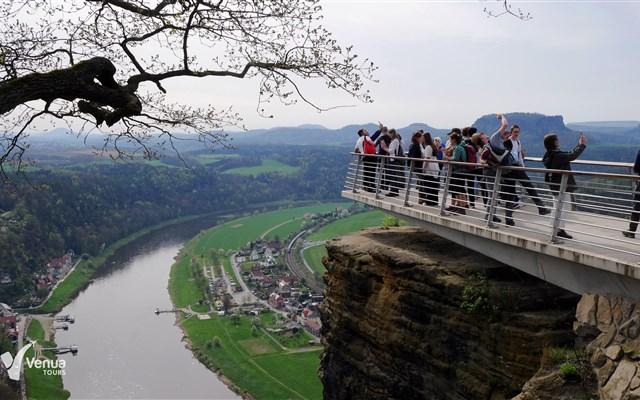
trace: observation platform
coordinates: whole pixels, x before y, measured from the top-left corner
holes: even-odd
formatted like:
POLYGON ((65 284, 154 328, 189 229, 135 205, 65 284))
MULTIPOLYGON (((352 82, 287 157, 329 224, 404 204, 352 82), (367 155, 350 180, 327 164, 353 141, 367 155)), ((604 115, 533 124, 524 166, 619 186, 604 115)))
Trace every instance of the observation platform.
MULTIPOLYGON (((451 192, 466 190, 452 185, 449 172, 453 166, 471 164, 437 161, 444 166, 441 172, 437 206, 419 205, 419 174, 424 160, 403 158, 407 161, 402 167, 389 163, 386 156, 375 156, 376 161, 369 171, 375 170, 373 177, 374 193, 363 190, 364 161, 361 154, 352 153, 353 157, 349 167, 342 197, 363 203, 405 220, 414 225, 577 294, 590 293, 606 294, 640 300, 640 230, 637 238, 626 238, 621 233, 629 228, 634 183, 639 177, 630 173, 631 164, 583 161, 571 163, 575 171, 553 171, 565 175, 574 174, 579 189, 574 193, 573 210, 564 212, 559 218, 552 218, 555 213, 540 216, 536 207, 520 184, 516 182, 516 192, 524 204, 513 213, 514 226, 505 225, 505 204, 499 200, 505 193, 505 184, 488 186, 494 190, 483 193, 485 199, 494 199, 495 207, 483 206, 483 196, 476 194, 475 207, 465 209, 465 215, 446 211, 451 202, 451 192), (392 185, 393 178, 400 183, 399 197, 387 197, 383 184, 392 185), (573 239, 560 238, 556 234, 559 221, 565 222, 565 230, 573 239), (502 222, 486 222, 494 216, 502 222), (387 175, 391 167, 398 170, 387 175)), ((540 198, 550 210, 559 210, 562 205, 560 201, 555 201, 543 179, 544 170, 539 159, 526 159, 526 165, 541 165, 537 167, 496 167, 496 181, 513 169, 526 171, 540 198)), ((468 173, 467 177, 478 194, 481 188, 479 183, 483 176, 468 173)))

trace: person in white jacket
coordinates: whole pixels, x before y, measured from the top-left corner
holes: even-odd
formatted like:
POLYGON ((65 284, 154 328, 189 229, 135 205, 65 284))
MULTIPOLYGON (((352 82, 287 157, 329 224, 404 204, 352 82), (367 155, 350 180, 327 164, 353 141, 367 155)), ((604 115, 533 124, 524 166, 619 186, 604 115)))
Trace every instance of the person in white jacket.
POLYGON ((438 150, 429 132, 425 132, 423 135, 424 151, 424 155, 425 161, 423 165, 423 173, 425 198, 421 204, 424 204, 428 206, 438 206, 439 176, 440 169, 437 160, 438 150))

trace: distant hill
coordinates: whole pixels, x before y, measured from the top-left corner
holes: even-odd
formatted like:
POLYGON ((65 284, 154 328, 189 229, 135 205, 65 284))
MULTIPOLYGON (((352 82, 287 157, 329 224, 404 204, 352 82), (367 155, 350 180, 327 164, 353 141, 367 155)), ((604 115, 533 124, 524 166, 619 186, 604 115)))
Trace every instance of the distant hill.
POLYGON ((622 133, 631 130, 640 126, 640 121, 590 121, 586 122, 580 122, 568 123, 567 127, 574 130, 582 130, 586 132, 615 133, 622 133))
MULTIPOLYGON (((640 121, 596 121, 565 124, 562 116, 549 116, 537 113, 514 112, 506 114, 510 126, 517 123, 521 128, 521 139, 530 156, 542 156, 544 149, 542 144, 544 135, 552 132, 559 134, 564 148, 568 148, 578 141, 579 130, 583 130, 588 137, 588 146, 598 145, 631 146, 630 149, 640 147, 640 121)), ((230 144, 238 149, 250 146, 273 144, 292 145, 321 145, 352 149, 357 139, 357 131, 362 128, 367 129, 372 135, 379 126, 374 123, 348 125, 339 129, 329 129, 321 125, 307 124, 296 127, 282 127, 243 131, 224 131, 231 140, 230 144)), ((32 134, 28 139, 31 145, 30 153, 42 157, 69 151, 87 151, 87 144, 100 148, 105 138, 105 134, 92 134, 86 137, 68 133, 66 129, 56 129, 44 134, 32 134)), ((411 133, 419 129, 431 132, 433 137, 440 136, 446 141, 446 134, 452 128, 435 128, 425 123, 414 123, 404 127, 388 126, 395 129, 402 135, 405 142, 409 142, 411 133)), ((500 123, 494 114, 481 116, 472 125, 490 135, 499 128, 500 123)), ((174 143, 180 152, 202 151, 202 145, 196 141, 179 140, 174 143)), ((194 135, 176 134, 181 138, 194 138, 194 135)), ((618 156, 624 161, 628 154, 618 156)), ((594 154, 588 158, 596 159, 594 154)))
MULTIPOLYGON (((298 127, 286 127, 269 129, 258 135, 248 134, 253 131, 243 132, 233 132, 232 135, 234 145, 241 146, 247 143, 256 144, 271 144, 314 145, 321 144, 352 148, 358 138, 357 133, 359 129, 367 129, 372 135, 378 128, 378 124, 368 123, 366 124, 352 125, 348 125, 342 128, 333 130, 321 126, 313 125, 305 125, 298 127)), ((431 132, 433 136, 444 136, 450 129, 440 129, 434 128, 424 123, 415 123, 405 127, 396 127, 390 126, 387 128, 395 128, 402 136, 405 141, 409 141, 411 133, 419 129, 431 132)))

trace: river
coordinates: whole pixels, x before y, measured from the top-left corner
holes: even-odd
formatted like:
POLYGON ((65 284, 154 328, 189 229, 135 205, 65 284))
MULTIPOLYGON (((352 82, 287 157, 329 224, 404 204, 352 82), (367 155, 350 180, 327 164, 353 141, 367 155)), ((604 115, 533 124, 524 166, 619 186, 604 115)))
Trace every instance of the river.
MULTIPOLYGON (((191 223, 156 232, 120 249, 108 262, 108 271, 101 274, 59 314, 74 314, 76 322, 67 331, 58 330, 56 336, 57 346, 78 345, 78 356, 67 354, 59 356, 66 362, 63 379, 64 387, 71 392, 71 399, 240 399, 211 372, 196 360, 184 345, 182 331, 175 323, 175 316, 171 313, 156 315, 154 309, 167 310, 173 308, 167 290, 170 268, 176 255, 186 239, 195 235, 200 228, 191 223)), ((203 220, 198 222, 207 225, 203 220)))

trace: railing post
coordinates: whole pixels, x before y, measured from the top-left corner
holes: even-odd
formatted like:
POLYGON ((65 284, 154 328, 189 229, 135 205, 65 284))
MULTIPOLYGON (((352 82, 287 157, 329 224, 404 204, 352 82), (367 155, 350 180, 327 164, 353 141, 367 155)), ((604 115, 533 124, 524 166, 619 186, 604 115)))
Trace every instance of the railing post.
POLYGON ((358 193, 358 190, 357 192, 356 187, 358 179, 358 173, 360 168, 361 162, 362 158, 363 159, 362 155, 358 154, 356 154, 357 158, 356 168, 355 172, 353 185, 352 188, 352 192, 354 193, 358 193))
MULTIPOLYGON (((562 243, 563 241, 558 239, 556 235, 561 218, 561 211, 564 205, 563 196, 566 191, 569 175, 567 174, 562 174, 561 181, 558 194, 554 198, 554 203, 555 209, 554 218, 552 222, 552 227, 550 243, 562 243)), ((562 218, 566 218, 566 216, 562 215, 562 218)))
POLYGON ((385 160, 387 160, 383 157, 378 156, 378 161, 380 161, 378 170, 378 174, 376 184, 376 189, 375 198, 380 200, 381 196, 380 197, 381 189, 381 183, 384 172, 385 166, 385 160))
POLYGON ((493 228, 497 227, 493 223, 493 219, 495 215, 498 197, 500 190, 501 182, 502 168, 498 167, 495 168, 496 172, 494 176, 485 176, 485 183, 492 186, 489 203, 489 209, 487 215, 487 220, 486 227, 493 228), (486 178, 492 179, 493 182, 488 181, 486 178))
POLYGON ((406 189, 404 201, 404 206, 408 207, 412 207, 412 206, 408 201, 410 193, 410 190, 411 178, 414 170, 415 160, 411 160, 410 167, 407 179, 406 180, 406 189))
MULTIPOLYGON (((442 203, 440 207, 440 215, 443 216, 447 215, 445 211, 449 189, 451 173, 451 166, 447 161, 446 166, 445 179, 445 183, 443 191, 443 198, 442 203)), ((445 170, 444 168, 443 171, 445 170)))

